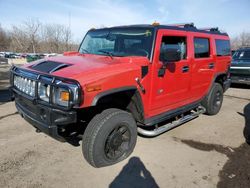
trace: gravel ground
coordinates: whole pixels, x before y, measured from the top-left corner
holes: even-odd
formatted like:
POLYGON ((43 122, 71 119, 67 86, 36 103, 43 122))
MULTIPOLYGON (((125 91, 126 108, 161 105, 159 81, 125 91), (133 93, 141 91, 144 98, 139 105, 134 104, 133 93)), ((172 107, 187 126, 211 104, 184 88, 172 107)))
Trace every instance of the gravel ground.
MULTIPOLYGON (((69 144, 56 141, 42 133, 39 134, 35 132, 34 128, 25 121, 18 115, 13 102, 0 102, 0 187, 86 187, 90 188, 107 187, 179 187, 203 187, 201 188, 212 187, 249 187, 250 181, 250 146, 246 144, 243 134, 245 127, 250 127, 250 88, 241 86, 235 86, 227 91, 225 95, 223 106, 220 113, 215 116, 210 116, 202 115, 198 118, 155 138, 145 138, 139 137, 135 150, 128 159, 118 164, 108 167, 97 169, 92 167, 82 158, 81 147, 76 147, 69 144)), ((6 88, 6 78, 3 74, 7 69, 0 64, 0 83, 4 83, 0 89, 6 88)), ((0 99, 4 97, 1 92, 0 94, 0 99)))

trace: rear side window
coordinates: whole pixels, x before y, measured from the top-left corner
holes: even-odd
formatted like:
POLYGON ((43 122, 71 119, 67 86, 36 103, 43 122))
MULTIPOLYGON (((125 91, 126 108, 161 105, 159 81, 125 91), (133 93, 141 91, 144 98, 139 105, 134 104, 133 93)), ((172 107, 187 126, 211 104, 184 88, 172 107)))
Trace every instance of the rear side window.
POLYGON ((195 58, 205 58, 210 56, 209 43, 209 39, 205 38, 194 38, 195 58))
POLYGON ((231 54, 230 44, 229 40, 221 40, 217 39, 215 40, 216 44, 216 52, 217 56, 230 56, 231 54))

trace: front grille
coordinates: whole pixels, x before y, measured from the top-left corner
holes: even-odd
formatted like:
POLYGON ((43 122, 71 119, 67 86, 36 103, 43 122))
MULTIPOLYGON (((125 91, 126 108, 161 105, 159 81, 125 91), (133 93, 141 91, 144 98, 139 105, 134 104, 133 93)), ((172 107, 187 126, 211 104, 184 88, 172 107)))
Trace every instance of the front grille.
POLYGON ((35 88, 36 82, 33 80, 20 76, 14 75, 14 86, 20 91, 30 96, 34 97, 35 95, 35 88))
POLYGON ((11 76, 10 81, 12 85, 13 92, 18 94, 36 103, 39 103, 45 105, 50 105, 56 108, 61 109, 69 109, 76 105, 80 102, 80 87, 77 81, 70 79, 52 76, 52 75, 41 74, 34 72, 30 72, 21 68, 13 67, 11 71, 11 76), (64 90, 69 92, 69 100, 65 103, 60 102, 60 98, 57 97, 59 93, 64 90))

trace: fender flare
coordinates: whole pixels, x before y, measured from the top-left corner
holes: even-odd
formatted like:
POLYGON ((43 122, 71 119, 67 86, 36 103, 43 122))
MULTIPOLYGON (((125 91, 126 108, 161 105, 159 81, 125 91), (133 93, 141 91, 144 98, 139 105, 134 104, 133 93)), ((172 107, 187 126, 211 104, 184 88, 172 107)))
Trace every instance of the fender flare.
MULTIPOLYGON (((216 73, 216 75, 215 73, 211 82, 207 92, 206 95, 207 96, 211 89, 216 80, 219 76, 227 76, 227 74, 225 73, 216 73)), ((224 87, 222 84, 223 89, 224 91, 224 87)))
POLYGON ((99 100, 103 97, 108 96, 108 95, 117 93, 121 92, 135 90, 136 92, 137 88, 138 87, 132 86, 127 86, 125 87, 117 88, 108 90, 100 93, 95 96, 91 104, 91 106, 96 106, 99 100))

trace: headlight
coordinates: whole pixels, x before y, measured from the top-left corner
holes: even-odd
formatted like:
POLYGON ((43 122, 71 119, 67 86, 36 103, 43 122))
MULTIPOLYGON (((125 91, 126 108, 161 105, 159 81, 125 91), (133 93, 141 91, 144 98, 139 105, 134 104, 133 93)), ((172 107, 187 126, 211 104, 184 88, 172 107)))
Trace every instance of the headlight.
POLYGON ((70 93, 67 89, 61 88, 54 88, 54 90, 53 103, 61 106, 66 106, 66 108, 69 104, 70 100, 70 93))
POLYGON ((60 85, 66 86, 65 88, 63 87, 55 87, 53 91, 53 103, 58 105, 66 107, 70 105, 71 104, 77 104, 78 102, 78 87, 74 85, 70 84, 63 83, 60 85))
POLYGON ((49 102, 50 94, 50 85, 45 84, 40 82, 38 82, 38 97, 42 100, 48 102, 49 102))

